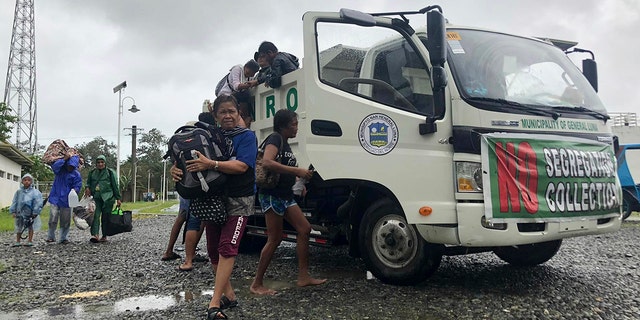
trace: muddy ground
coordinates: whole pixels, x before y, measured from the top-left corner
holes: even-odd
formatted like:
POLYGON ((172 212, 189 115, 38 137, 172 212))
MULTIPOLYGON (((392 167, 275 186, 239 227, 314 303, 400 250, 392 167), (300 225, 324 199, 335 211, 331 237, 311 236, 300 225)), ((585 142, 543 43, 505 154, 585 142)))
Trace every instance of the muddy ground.
MULTIPOLYGON (((489 253, 444 258, 439 270, 425 283, 404 287, 386 285, 375 279, 367 280, 366 271, 362 262, 347 255, 346 248, 312 248, 311 269, 313 275, 328 278, 328 283, 317 287, 297 288, 295 284, 296 272, 295 246, 281 245, 269 270, 267 284, 280 290, 277 296, 255 296, 248 292, 258 259, 258 255, 242 255, 238 257, 232 280, 241 306, 226 312, 230 319, 640 319, 640 222, 625 222, 622 229, 615 234, 568 239, 555 257, 544 265, 526 269, 513 268, 489 253)), ((0 319, 204 319, 213 288, 213 275, 208 263, 197 263, 191 272, 176 272, 179 261, 160 262, 174 216, 163 215, 134 220, 134 232, 112 237, 108 243, 90 244, 87 231, 72 229, 70 244, 45 244, 43 231, 36 235, 36 246, 12 248, 13 235, 9 233, 0 234, 0 319)), ((199 245, 205 251, 204 239, 199 245)))

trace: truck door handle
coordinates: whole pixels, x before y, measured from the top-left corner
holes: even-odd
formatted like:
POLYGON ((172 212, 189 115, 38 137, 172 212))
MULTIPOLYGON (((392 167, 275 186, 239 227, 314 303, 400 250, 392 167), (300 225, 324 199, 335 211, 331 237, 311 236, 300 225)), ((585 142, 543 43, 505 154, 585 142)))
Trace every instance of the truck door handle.
POLYGON ((341 128, 337 122, 325 120, 319 120, 315 119, 311 121, 311 128, 312 134, 320 136, 326 136, 337 137, 342 136, 342 132, 341 128))

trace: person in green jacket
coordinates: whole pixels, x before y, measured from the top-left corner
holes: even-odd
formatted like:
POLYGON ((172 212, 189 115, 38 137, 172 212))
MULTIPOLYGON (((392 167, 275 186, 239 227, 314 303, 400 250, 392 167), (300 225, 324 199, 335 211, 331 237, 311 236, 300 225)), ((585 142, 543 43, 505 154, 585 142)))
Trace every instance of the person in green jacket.
POLYGON ((107 242, 107 237, 105 234, 105 221, 112 210, 115 202, 119 208, 121 204, 121 195, 118 186, 116 174, 112 169, 106 167, 106 159, 104 155, 99 155, 96 160, 96 168, 89 173, 87 180, 85 191, 85 196, 93 196, 96 206, 93 222, 91 228, 91 234, 90 243, 107 242), (102 232, 103 236, 99 239, 99 233, 102 221, 102 232))

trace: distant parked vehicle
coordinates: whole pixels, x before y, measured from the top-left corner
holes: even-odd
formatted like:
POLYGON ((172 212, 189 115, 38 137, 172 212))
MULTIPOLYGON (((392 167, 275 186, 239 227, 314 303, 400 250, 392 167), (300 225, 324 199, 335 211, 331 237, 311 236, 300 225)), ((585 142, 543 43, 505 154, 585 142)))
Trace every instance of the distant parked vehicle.
POLYGON ((155 201, 155 193, 151 192, 146 192, 148 193, 143 193, 143 201, 147 202, 151 202, 155 201))
POLYGON ((636 211, 636 212, 640 211, 640 185, 635 182, 631 173, 626 159, 627 151, 632 150, 640 150, 640 144, 626 144, 620 146, 617 153, 618 168, 617 172, 623 191, 623 201, 622 208, 623 212, 622 219, 625 220, 630 216, 632 212, 636 211))

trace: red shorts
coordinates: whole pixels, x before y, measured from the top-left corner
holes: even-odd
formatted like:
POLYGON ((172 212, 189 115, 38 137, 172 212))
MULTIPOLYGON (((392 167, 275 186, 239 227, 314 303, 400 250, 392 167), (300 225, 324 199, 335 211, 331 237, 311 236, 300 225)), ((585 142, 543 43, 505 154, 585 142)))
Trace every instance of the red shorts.
POLYGON ((224 225, 220 225, 213 223, 206 222, 206 229, 207 251, 212 264, 217 265, 219 261, 219 255, 227 258, 237 256, 240 243, 245 228, 247 224, 248 216, 229 216, 227 221, 224 225))

